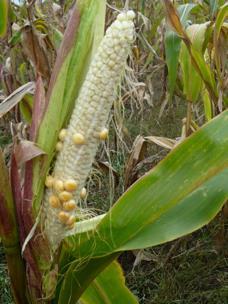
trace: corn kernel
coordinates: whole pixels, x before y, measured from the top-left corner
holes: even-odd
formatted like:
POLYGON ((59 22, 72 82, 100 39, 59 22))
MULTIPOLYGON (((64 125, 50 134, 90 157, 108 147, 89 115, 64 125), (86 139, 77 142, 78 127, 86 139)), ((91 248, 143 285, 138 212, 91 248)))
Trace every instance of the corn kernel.
POLYGON ((135 18, 136 14, 135 15, 134 11, 131 10, 127 12, 127 17, 129 20, 133 20, 135 18))
POLYGON ((67 229, 71 230, 75 227, 75 223, 74 223, 71 225, 67 226, 67 229))
POLYGON ((121 21, 125 21, 127 18, 126 13, 121 13, 117 16, 117 20, 121 21))
POLYGON ((86 198, 87 192, 86 188, 83 187, 81 190, 80 194, 80 198, 83 199, 85 199, 86 198))
POLYGON ((67 221, 66 224, 70 226, 75 223, 76 219, 74 215, 71 215, 67 221))
POLYGON ((60 142, 57 142, 56 147, 56 151, 60 152, 62 150, 63 146, 62 142, 58 141, 60 142))
POLYGON ((109 129, 105 128, 99 133, 99 136, 100 140, 106 140, 108 136, 108 130, 109 129))
POLYGON ((77 206, 75 201, 73 200, 69 200, 71 201, 67 201, 63 203, 63 209, 66 211, 72 211, 76 209, 76 205, 77 206))
POLYGON ((63 191, 64 189, 64 183, 60 180, 55 180, 53 184, 54 189, 57 191, 63 191))
POLYGON ((83 135, 79 133, 75 133, 73 136, 73 141, 75 144, 80 145, 85 144, 85 139, 83 135))
POLYGON ((76 181, 72 179, 68 179, 70 180, 66 180, 64 183, 64 186, 65 190, 69 191, 72 192, 70 191, 75 191, 77 189, 78 185, 76 181))
POLYGON ((60 211, 58 215, 58 217, 61 223, 65 224, 68 220, 69 220, 70 216, 69 214, 63 211, 60 211))
POLYGON ((56 208, 60 208, 61 206, 60 200, 59 200, 57 196, 53 195, 52 194, 49 198, 49 203, 51 207, 56 208))
POLYGON ((69 201, 73 197, 71 193, 66 191, 62 191, 64 192, 59 193, 59 199, 64 202, 65 201, 69 201))
POLYGON ((47 176, 45 182, 46 187, 51 188, 52 187, 54 182, 54 178, 51 176, 47 176))
POLYGON ((67 133, 67 130, 66 129, 62 129, 59 134, 59 137, 60 141, 64 141, 66 137, 67 133))

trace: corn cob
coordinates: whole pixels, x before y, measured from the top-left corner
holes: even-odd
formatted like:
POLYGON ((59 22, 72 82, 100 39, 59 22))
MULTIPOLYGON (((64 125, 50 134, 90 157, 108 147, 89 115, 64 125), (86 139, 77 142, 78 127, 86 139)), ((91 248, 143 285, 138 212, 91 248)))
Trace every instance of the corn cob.
POLYGON ((57 248, 61 240, 65 236, 67 229, 73 229, 78 208, 73 206, 73 202, 77 205, 78 199, 86 197, 86 190, 84 186, 87 177, 90 171, 99 143, 107 138, 108 132, 106 125, 112 104, 115 98, 117 87, 120 81, 120 78, 126 64, 126 60, 129 54, 131 44, 134 39, 134 27, 133 20, 135 15, 133 11, 127 11, 119 14, 115 22, 108 28, 104 37, 92 61, 87 75, 81 90, 70 120, 68 128, 60 131, 59 138, 60 140, 57 145, 58 154, 52 176, 47 178, 46 182, 47 188, 44 199, 44 207, 46 219, 45 224, 45 230, 53 249, 57 248), (60 201, 62 206, 56 209, 60 201), (67 205, 71 201, 72 208, 67 205))

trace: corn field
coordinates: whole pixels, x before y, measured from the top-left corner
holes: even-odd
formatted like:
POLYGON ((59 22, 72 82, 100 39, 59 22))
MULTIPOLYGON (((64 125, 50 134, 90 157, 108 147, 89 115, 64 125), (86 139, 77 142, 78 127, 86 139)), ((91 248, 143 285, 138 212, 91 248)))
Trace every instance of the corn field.
POLYGON ((204 1, 90 0, 26 0, 0 0, 0 239, 2 248, 0 270, 0 303, 31 304, 70 304, 193 303, 224 304, 228 299, 227 244, 228 152, 228 75, 227 70, 228 22, 228 4, 221 0, 204 1))

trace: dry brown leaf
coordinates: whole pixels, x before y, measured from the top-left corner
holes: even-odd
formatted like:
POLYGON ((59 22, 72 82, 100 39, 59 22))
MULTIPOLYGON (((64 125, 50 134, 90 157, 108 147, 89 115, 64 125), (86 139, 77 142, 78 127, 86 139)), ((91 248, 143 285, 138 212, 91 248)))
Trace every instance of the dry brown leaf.
POLYGON ((29 93, 34 93, 34 90, 35 86, 34 82, 28 82, 17 89, 4 100, 0 105, 0 118, 3 116, 13 108, 16 104, 20 102, 25 95, 29 93))
POLYGON ((36 69, 36 72, 40 74, 48 81, 49 81, 50 75, 50 68, 48 59, 46 54, 44 45, 42 42, 42 40, 38 35, 33 27, 29 25, 26 25, 22 30, 23 52, 24 50, 25 55, 30 59, 36 69))
POLYGON ((21 140, 15 147, 14 152, 17 164, 19 166, 38 156, 43 155, 46 153, 38 147, 37 147, 35 143, 30 141, 25 140, 21 140))
POLYGON ((150 142, 154 143, 164 148, 171 150, 174 148, 177 143, 177 141, 176 140, 164 137, 150 136, 144 138, 150 142))
POLYGON ((136 165, 141 161, 142 161, 145 155, 146 149, 146 142, 144 138, 140 135, 138 135, 135 140, 133 144, 132 151, 129 157, 128 161, 126 165, 125 174, 124 180, 125 188, 126 189, 134 182, 137 180, 137 173, 135 170, 136 165))

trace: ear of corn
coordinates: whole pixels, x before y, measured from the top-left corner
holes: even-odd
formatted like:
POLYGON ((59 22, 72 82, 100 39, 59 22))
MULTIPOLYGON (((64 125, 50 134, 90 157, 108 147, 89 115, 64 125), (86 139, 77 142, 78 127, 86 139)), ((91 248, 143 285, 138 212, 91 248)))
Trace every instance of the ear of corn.
POLYGON ((86 197, 86 192, 83 187, 92 165, 99 143, 107 138, 109 131, 105 128, 113 101, 115 97, 117 87, 129 53, 131 44, 134 38, 134 26, 133 21, 134 15, 134 11, 127 11, 118 15, 117 19, 108 29, 91 64, 86 78, 81 90, 67 130, 61 131, 59 135, 62 144, 61 149, 57 149, 58 154, 53 173, 53 188, 48 188, 45 195, 44 203, 46 215, 46 219, 45 226, 47 235, 53 247, 56 248, 66 232, 66 229, 70 227, 74 224, 72 220, 68 222, 69 218, 73 219, 75 214, 75 208, 68 212, 54 208, 47 202, 50 196, 58 197, 63 204, 73 199, 77 203, 80 197, 86 197), (65 190, 62 189, 62 184, 65 190))

